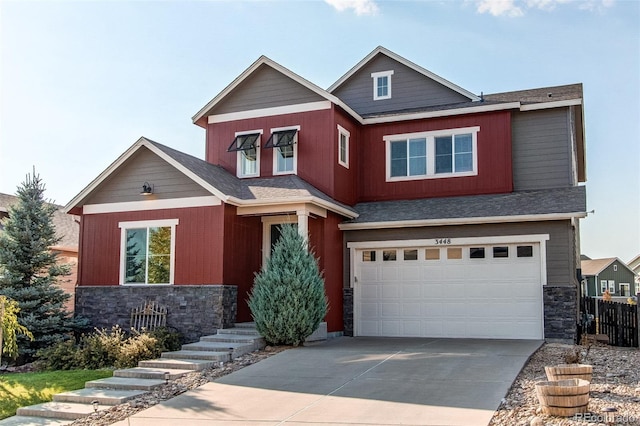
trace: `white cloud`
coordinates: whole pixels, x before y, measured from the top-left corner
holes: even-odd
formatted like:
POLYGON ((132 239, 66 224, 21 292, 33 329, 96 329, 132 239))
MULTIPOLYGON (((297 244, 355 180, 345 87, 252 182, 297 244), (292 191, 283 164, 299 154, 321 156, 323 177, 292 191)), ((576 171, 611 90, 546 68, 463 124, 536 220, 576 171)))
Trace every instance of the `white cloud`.
POLYGON ((333 7, 340 12, 344 11, 348 9, 352 9, 358 15, 376 15, 379 11, 377 4, 372 0, 326 0, 324 1, 333 7))
POLYGON ((525 9, 537 9, 546 11, 550 11, 555 9, 557 5, 572 3, 578 5, 579 9, 594 11, 600 11, 606 8, 613 6, 615 0, 475 0, 478 13, 489 13, 494 16, 522 17, 525 13, 525 9))
POLYGON ((511 17, 516 17, 523 16, 524 14, 521 8, 515 5, 514 0, 481 0, 477 2, 477 11, 480 13, 489 13, 494 16, 498 16, 505 15, 511 17))

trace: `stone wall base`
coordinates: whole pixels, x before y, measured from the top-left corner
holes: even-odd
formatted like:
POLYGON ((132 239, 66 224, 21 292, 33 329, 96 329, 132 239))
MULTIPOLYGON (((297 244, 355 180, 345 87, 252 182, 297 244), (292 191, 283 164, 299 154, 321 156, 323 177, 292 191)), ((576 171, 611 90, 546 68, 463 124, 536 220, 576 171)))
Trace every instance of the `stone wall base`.
POLYGON ((91 326, 99 328, 110 328, 117 324, 127 331, 130 326, 131 310, 147 301, 153 301, 167 307, 167 326, 177 329, 183 335, 186 342, 194 342, 204 335, 216 334, 217 329, 232 327, 236 321, 237 305, 237 287, 229 285, 182 285, 160 286, 112 286, 76 286, 75 303, 75 313, 89 319, 91 326))
POLYGON ((343 288, 343 330, 344 336, 354 336, 354 303, 353 288, 343 288))
POLYGON ((572 286, 558 286, 554 287, 548 285, 544 287, 543 295, 544 313, 544 337, 549 341, 574 342, 578 341, 577 340, 578 293, 576 288, 572 286))

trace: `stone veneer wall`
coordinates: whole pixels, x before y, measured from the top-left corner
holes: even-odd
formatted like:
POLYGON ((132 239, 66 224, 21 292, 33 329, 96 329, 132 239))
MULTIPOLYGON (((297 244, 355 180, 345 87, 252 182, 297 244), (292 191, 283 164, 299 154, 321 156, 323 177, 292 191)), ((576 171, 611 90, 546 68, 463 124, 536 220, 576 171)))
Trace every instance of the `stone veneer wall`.
POLYGON ((75 313, 89 319, 92 326, 100 328, 110 328, 116 324, 127 330, 130 326, 131 310, 147 301, 154 301, 167 307, 167 326, 175 328, 183 334, 186 342, 196 342, 201 336, 215 334, 217 329, 232 327, 236 320, 237 306, 237 287, 229 285, 186 285, 156 286, 76 286, 75 305, 75 313))
POLYGON ((354 307, 353 290, 352 288, 343 288, 343 332, 345 336, 353 336, 354 334, 353 324, 354 320, 354 315, 353 311, 354 307))
POLYGON ((544 335, 545 339, 564 340, 572 342, 576 342, 577 336, 577 323, 578 299, 577 288, 570 286, 558 286, 554 287, 548 285, 544 287, 543 297, 544 311, 544 335))

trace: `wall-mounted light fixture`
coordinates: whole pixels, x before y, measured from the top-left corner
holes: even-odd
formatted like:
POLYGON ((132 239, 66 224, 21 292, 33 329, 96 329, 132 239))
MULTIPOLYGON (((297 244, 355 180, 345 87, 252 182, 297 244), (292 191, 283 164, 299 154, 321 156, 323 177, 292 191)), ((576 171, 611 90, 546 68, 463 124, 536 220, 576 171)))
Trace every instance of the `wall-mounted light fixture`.
POLYGON ((141 195, 149 195, 153 194, 153 185, 152 185, 145 181, 142 186, 142 190, 141 195))

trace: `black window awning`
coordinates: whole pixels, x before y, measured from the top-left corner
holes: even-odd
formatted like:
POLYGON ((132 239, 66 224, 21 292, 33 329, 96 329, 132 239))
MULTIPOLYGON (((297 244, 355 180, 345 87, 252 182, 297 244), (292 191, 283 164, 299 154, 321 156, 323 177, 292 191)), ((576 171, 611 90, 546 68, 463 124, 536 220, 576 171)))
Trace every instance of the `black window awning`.
POLYGON ((249 149, 255 148, 257 145, 257 141, 261 133, 253 133, 251 134, 245 134, 236 136, 232 143, 229 147, 227 151, 229 152, 242 151, 249 149))
POLYGON ((264 148, 271 148, 287 146, 293 145, 295 142, 295 136, 299 130, 296 129, 288 130, 273 132, 268 140, 264 146, 264 148))

